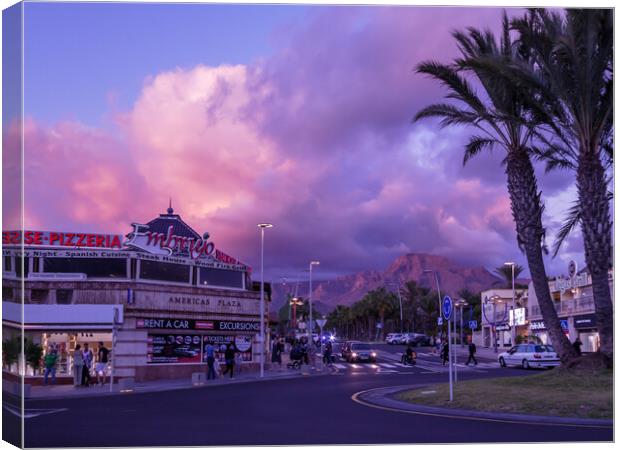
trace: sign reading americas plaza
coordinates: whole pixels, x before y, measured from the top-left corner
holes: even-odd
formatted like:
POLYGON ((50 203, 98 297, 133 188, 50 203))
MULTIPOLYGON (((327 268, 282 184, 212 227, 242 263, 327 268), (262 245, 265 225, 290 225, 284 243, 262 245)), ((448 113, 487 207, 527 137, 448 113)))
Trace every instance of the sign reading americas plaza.
POLYGON ((258 302, 252 298, 242 298, 238 296, 234 298, 224 296, 204 295, 184 295, 153 291, 140 291, 134 293, 134 307, 139 309, 148 310, 169 310, 200 313, 210 313, 239 314, 246 315, 259 314, 260 310, 258 302))

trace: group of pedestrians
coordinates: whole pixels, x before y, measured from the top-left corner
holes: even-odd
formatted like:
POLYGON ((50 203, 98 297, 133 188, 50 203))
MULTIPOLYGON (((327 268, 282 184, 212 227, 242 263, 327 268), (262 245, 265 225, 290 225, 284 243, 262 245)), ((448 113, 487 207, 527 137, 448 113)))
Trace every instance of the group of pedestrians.
POLYGON ((216 379, 217 377, 229 374, 229 377, 232 378, 236 367, 237 372, 241 372, 242 358, 241 353, 237 351, 232 343, 223 344, 217 349, 213 344, 209 343, 205 348, 205 350, 207 361, 207 380, 216 379), (224 355, 224 367, 222 370, 219 362, 216 356, 216 352, 224 355))
MULTIPOLYGON (((72 355, 73 359, 73 375, 75 387, 86 387, 92 385, 91 377, 91 373, 95 359, 93 352, 89 347, 87 342, 82 349, 81 344, 77 344, 72 355)), ((49 348, 43 359, 44 369, 44 385, 48 385, 48 381, 51 377, 51 384, 55 384, 57 367, 60 358, 56 347, 52 345, 49 348)), ((109 359, 109 350, 104 346, 103 342, 99 342, 96 361, 94 365, 97 384, 104 385, 106 376, 106 369, 109 359)))

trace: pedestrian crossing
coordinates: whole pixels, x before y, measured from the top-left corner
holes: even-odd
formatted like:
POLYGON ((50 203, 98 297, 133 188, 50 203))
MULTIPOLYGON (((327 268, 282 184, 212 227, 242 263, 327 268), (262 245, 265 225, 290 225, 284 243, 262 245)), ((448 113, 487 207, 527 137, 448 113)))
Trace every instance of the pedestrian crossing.
MULTIPOLYGON (((418 357, 415 365, 401 364, 399 355, 391 354, 386 354, 380 355, 381 360, 374 363, 348 363, 341 361, 331 364, 331 368, 335 373, 340 374, 350 373, 355 374, 371 373, 380 374, 402 374, 425 373, 444 373, 449 370, 449 366, 442 364, 441 360, 435 355, 423 353, 418 353, 418 357)), ((491 369, 498 369, 500 364, 493 362, 480 362, 476 365, 473 364, 467 365, 463 362, 457 362, 456 367, 457 371, 478 372, 486 372, 491 369)))

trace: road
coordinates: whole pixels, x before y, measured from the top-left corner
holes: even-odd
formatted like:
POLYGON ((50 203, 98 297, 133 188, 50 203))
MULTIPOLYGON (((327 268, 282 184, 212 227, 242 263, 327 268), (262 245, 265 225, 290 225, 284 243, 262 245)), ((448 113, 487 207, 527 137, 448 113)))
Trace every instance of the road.
MULTIPOLYGON (((436 355, 421 356, 428 350, 418 350, 420 362, 415 367, 398 365, 401 348, 380 347, 377 364, 345 364, 338 361, 334 374, 154 393, 132 394, 105 397, 26 402, 25 438, 27 447, 153 446, 262 445, 353 444, 494 442, 599 441, 612 440, 612 429, 521 424, 409 414, 383 410, 362 405, 351 400, 351 396, 360 391, 377 387, 413 384, 421 385, 447 381, 447 376, 436 355)), ((514 375, 526 375, 530 373, 520 369, 501 369, 496 366, 482 366, 482 361, 477 368, 460 368, 459 380, 514 375)), ((4 426, 17 425, 18 418, 3 408, 4 426)))

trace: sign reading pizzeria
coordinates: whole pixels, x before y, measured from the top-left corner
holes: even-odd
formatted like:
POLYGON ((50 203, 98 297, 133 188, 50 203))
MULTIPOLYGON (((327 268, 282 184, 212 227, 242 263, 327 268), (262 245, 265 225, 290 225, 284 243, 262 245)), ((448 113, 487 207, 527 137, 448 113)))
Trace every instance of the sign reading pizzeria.
POLYGON ((245 332, 254 333, 260 331, 260 322, 240 321, 212 320, 178 319, 170 318, 140 318, 136 320, 136 328, 160 329, 173 330, 205 330, 224 331, 245 332))
MULTIPOLYGON (((122 235, 112 234, 102 234, 61 232, 39 231, 26 230, 23 235, 24 245, 36 245, 60 247, 76 247, 99 248, 122 248, 122 235)), ((8 245, 12 244, 17 245, 21 244, 22 240, 22 234, 20 230, 15 231, 3 231, 3 245, 8 245)))

